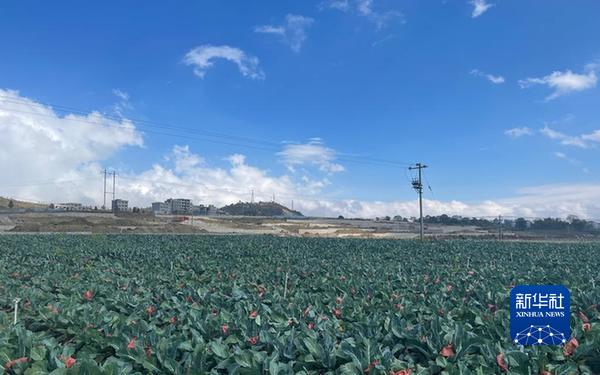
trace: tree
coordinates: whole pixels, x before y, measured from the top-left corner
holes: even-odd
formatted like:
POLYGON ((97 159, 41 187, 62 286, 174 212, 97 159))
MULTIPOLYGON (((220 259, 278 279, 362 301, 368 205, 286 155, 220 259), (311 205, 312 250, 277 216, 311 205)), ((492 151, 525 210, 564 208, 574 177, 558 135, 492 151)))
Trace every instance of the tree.
POLYGON ((50 209, 54 209, 55 207, 54 203, 50 203, 49 208, 50 209))
POLYGON ((523 218, 517 218, 515 221, 515 228, 516 230, 520 230, 522 231, 527 229, 527 221, 523 218))
POLYGON ((13 207, 14 209, 14 203, 12 199, 10 201, 9 199, 8 208, 12 209, 13 207))

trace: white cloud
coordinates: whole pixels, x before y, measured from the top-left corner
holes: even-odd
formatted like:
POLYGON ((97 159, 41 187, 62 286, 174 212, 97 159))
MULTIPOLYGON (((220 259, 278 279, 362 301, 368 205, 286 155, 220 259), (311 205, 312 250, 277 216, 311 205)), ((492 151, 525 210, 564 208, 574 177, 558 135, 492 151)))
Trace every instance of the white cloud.
POLYGON ((592 133, 586 134, 581 135, 581 139, 585 141, 588 141, 600 143, 600 129, 599 129, 592 131, 592 133))
POLYGON ((596 86, 598 80, 597 75, 598 64, 588 64, 585 68, 585 72, 581 74, 573 73, 570 69, 564 72, 556 71, 550 74, 540 78, 529 78, 519 81, 520 88, 527 88, 536 85, 545 85, 554 90, 545 100, 548 101, 558 98, 560 96, 593 88, 596 86))
POLYGON ((477 69, 472 69, 474 70, 471 70, 470 74, 479 77, 483 77, 487 79, 489 81, 494 84, 501 84, 505 82, 505 78, 502 76, 498 75, 498 76, 486 73, 483 72, 477 69))
POLYGON ((262 25, 264 26, 256 26, 254 30, 254 31, 258 33, 273 34, 284 36, 285 34, 285 28, 282 26, 262 25))
POLYGON ((587 148, 590 146, 590 142, 600 142, 600 137, 597 137, 600 131, 600 130, 596 130, 589 134, 585 134, 577 136, 571 136, 552 129, 545 124, 544 128, 540 129, 540 133, 545 136, 551 139, 559 141, 563 145, 571 146, 575 146, 581 148, 587 148))
POLYGON ((127 101, 128 101, 130 97, 128 93, 122 90, 117 88, 112 90, 113 94, 122 100, 127 101))
POLYGON ((168 161, 172 161, 175 166, 175 172, 180 173, 191 169, 204 164, 205 160, 198 155, 191 153, 188 145, 184 146, 175 145, 172 150, 170 154, 164 158, 168 161))
MULTIPOLYGON (((600 218, 600 184, 555 184, 523 188, 516 192, 515 197, 468 203, 454 200, 450 201, 444 201, 424 199, 424 212, 428 215, 438 215, 442 214, 483 217, 496 217, 500 215, 507 217, 565 217, 571 213, 583 218, 600 218)), ((347 200, 332 200, 320 199, 308 200, 295 200, 295 206, 303 212, 328 216, 342 215, 346 217, 375 217, 399 215, 409 217, 418 215, 418 204, 416 199, 407 201, 377 201, 347 200)))
POLYGON ((473 0, 469 3, 473 6, 472 17, 472 18, 476 18, 482 15, 483 14, 492 7, 496 5, 490 4, 485 1, 487 0, 473 0))
POLYGON ((277 35, 295 52, 299 52, 307 38, 306 29, 312 25, 314 21, 312 18, 299 15, 288 14, 285 18, 285 24, 282 26, 264 25, 255 27, 255 32, 260 33, 277 35))
POLYGON ((24 185, 12 190, 16 197, 46 199, 61 201, 70 197, 85 198, 98 201, 96 192, 99 187, 88 185, 84 190, 66 181, 77 180, 84 184, 99 181, 101 167, 99 163, 115 155, 118 151, 128 146, 143 146, 142 135, 129 120, 114 121, 97 112, 86 115, 67 114, 63 116, 56 113, 53 109, 21 96, 18 92, 0 89, 0 134, 2 134, 2 147, 0 147, 0 169, 11 178, 3 180, 6 185, 24 185), (65 181, 63 184, 34 185, 40 182, 65 181))
POLYGON ((251 190, 254 190, 256 200, 271 200, 272 193, 281 198, 286 198, 290 195, 302 195, 302 189, 295 185, 289 176, 284 175, 276 177, 270 175, 265 171, 247 164, 245 155, 233 154, 228 157, 229 167, 223 168, 208 165, 204 162, 186 162, 204 160, 200 156, 195 154, 186 146, 174 146, 168 160, 175 168, 157 163, 150 169, 137 174, 122 175, 119 190, 123 196, 140 205, 147 205, 153 201, 161 201, 169 197, 189 197, 196 203, 213 204, 221 206, 242 200, 249 201, 251 190))
POLYGON ((265 75, 259 66, 259 58, 247 54, 239 48, 232 47, 225 45, 220 46, 206 45, 202 45, 189 51, 184 58, 184 63, 194 67, 194 72, 198 77, 203 78, 207 70, 214 65, 214 61, 218 59, 224 59, 232 62, 236 64, 241 74, 246 77, 253 79, 264 79, 265 75))
MULTIPOLYGON (((140 197, 146 202, 172 196, 190 197, 197 203, 213 203, 220 206, 240 200, 249 201, 250 191, 254 190, 256 200, 270 200, 274 193, 277 201, 287 204, 294 199, 294 207, 307 215, 326 216, 364 217, 369 218, 388 215, 416 216, 418 212, 418 204, 416 199, 396 201, 377 201, 327 198, 324 189, 332 183, 326 179, 313 180, 304 175, 297 183, 288 175, 272 176, 265 171, 247 164, 244 155, 229 156, 230 167, 221 169, 200 163, 178 172, 166 166, 157 164, 151 169, 140 174, 124 178, 125 182, 120 183, 120 191, 133 201, 140 201, 140 197)), ((586 218, 600 218, 600 184, 577 184, 575 185, 549 185, 529 187, 518 190, 513 197, 478 202, 444 201, 425 199, 424 204, 425 213, 429 215, 439 215, 444 213, 452 215, 496 217, 498 215, 535 217, 556 216, 565 217, 571 213, 586 218)), ((184 159, 194 158, 187 147, 175 146, 187 151, 177 154, 184 159)))
POLYGON ((384 28, 387 24, 393 20, 397 20, 404 24, 405 20, 403 13, 395 10, 381 11, 375 11, 373 8, 373 0, 358 0, 358 4, 357 7, 359 14, 363 15, 373 23, 375 24, 378 30, 384 28))
POLYGON ((505 134, 506 135, 510 137, 515 139, 524 136, 533 134, 533 132, 530 128, 526 127, 518 127, 510 129, 509 129, 504 132, 505 134))
POLYGON ((117 116, 124 117, 124 112, 133 109, 133 105, 130 102, 130 95, 126 92, 120 89, 113 89, 112 92, 119 100, 118 102, 113 105, 113 111, 117 116))
POLYGON ((329 8, 330 9, 334 9, 345 12, 351 9, 350 8, 349 0, 327 0, 320 3, 319 7, 321 10, 329 8))
MULTIPOLYGON (((581 167, 582 163, 580 160, 573 158, 562 152, 555 152, 554 154, 556 158, 566 161, 570 164, 574 166, 581 167)), ((589 169, 585 167, 582 167, 581 169, 585 174, 589 173, 589 169)))
POLYGON ((568 156, 564 153, 560 152, 556 152, 554 153, 557 158, 567 160, 568 158, 568 156))
POLYGON ((359 15, 364 17, 375 25, 378 30, 382 29, 394 20, 405 24, 405 18, 402 12, 395 10, 380 11, 374 9, 373 0, 326 0, 320 4, 319 9, 333 9, 346 12, 353 10, 359 15))
MULTIPOLYGON (((102 183, 101 170, 118 158, 118 153, 126 148, 143 146, 142 134, 127 120, 116 121, 96 112, 86 116, 70 114, 60 116, 53 109, 26 98, 14 91, 0 90, 0 132, 4 138, 0 152, 0 167, 7 177, 0 188, 0 195, 46 202, 78 201, 87 204, 102 205, 102 183)), ((342 199, 329 196, 325 190, 334 184, 327 178, 314 179, 304 174, 297 179, 292 175, 272 175, 266 170, 249 164, 244 155, 236 154, 228 156, 226 168, 212 165, 186 145, 175 145, 165 158, 158 161, 149 168, 138 172, 128 170, 126 164, 117 174, 117 197, 130 200, 130 206, 147 206, 153 201, 161 201, 170 197, 189 197, 196 203, 214 204, 220 206, 241 200, 248 201, 253 189, 257 200, 270 200, 274 193, 279 202, 287 204, 294 199, 294 207, 309 215, 371 217, 389 215, 416 216, 418 212, 416 199, 393 201, 342 199)), ((522 188, 513 197, 475 202, 425 200, 425 213, 431 215, 445 214, 471 216, 565 216, 571 213, 586 218, 600 218, 600 184, 555 185, 522 188)), ((326 173, 344 168, 335 163, 335 151, 324 146, 321 139, 313 139, 305 144, 286 144, 279 156, 293 166, 314 166, 326 173)), ((579 137, 593 143, 600 139, 600 130, 579 137)), ((545 133, 563 142, 565 135, 548 128, 545 133)), ((556 158, 570 158, 564 153, 557 153, 556 158)))
POLYGON ((346 169, 341 165, 334 162, 336 158, 336 151, 325 146, 319 138, 313 138, 308 143, 302 144, 286 144, 281 152, 278 153, 284 163, 290 170, 294 171, 296 166, 310 165, 317 166, 321 171, 329 173, 335 173, 344 171, 346 169))

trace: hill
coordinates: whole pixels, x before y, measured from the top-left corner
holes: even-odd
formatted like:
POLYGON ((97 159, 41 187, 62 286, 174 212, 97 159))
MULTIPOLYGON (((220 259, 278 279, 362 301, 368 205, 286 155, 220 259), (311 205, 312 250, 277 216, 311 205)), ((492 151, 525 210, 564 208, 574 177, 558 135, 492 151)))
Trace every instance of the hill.
POLYGON ((44 208, 45 208, 49 207, 47 205, 38 203, 22 201, 17 200, 3 197, 0 197, 0 209, 8 209, 10 203, 11 199, 13 203, 13 208, 18 209, 44 208))
POLYGON ((298 211, 292 210, 284 206, 274 202, 261 202, 255 203, 240 202, 222 207, 220 210, 229 215, 244 216, 292 217, 302 217, 303 215, 298 211))

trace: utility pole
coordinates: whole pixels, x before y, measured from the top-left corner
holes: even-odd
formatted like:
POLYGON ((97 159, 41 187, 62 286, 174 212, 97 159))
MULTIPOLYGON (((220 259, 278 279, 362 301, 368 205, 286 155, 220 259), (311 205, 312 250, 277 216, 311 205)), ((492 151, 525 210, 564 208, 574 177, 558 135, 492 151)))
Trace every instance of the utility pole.
POLYGON ((113 183, 112 196, 112 200, 115 200, 116 196, 115 194, 116 178, 116 171, 113 170, 112 174, 113 176, 113 183))
POLYGON ((105 167, 103 174, 104 174, 104 181, 103 198, 103 204, 102 208, 103 210, 106 209, 106 185, 107 171, 105 167))
POLYGON ((423 217, 422 194, 423 189, 422 180, 422 170, 428 167, 428 166, 421 163, 416 163, 415 166, 409 167, 409 170, 418 170, 418 179, 413 179, 412 184, 413 188, 418 192, 419 196, 419 203, 420 225, 420 240, 423 241, 424 237, 424 226, 423 217))
POLYGON ((499 240, 502 240, 503 238, 503 230, 502 215, 499 215, 498 218, 498 236, 499 240))
POLYGON ((275 193, 273 193, 272 203, 275 203, 275 193))
POLYGON ((251 192, 251 203, 254 203, 254 189, 252 189, 251 192))

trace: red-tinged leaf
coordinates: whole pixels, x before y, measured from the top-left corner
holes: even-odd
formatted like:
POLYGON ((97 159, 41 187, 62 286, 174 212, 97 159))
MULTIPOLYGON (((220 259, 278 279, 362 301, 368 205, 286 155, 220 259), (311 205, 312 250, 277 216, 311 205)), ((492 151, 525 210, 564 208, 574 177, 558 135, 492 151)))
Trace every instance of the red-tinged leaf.
POLYGON ((444 357, 447 358, 451 357, 455 355, 454 349, 452 344, 448 344, 441 349, 439 354, 444 357))
POLYGON ((76 359, 72 357, 69 357, 64 361, 66 369, 67 368, 71 368, 76 363, 76 359))
POLYGON ((508 367, 507 363, 505 359, 504 353, 499 353, 496 358, 496 362, 500 368, 503 372, 508 372, 508 367))

